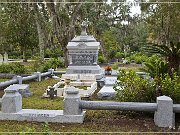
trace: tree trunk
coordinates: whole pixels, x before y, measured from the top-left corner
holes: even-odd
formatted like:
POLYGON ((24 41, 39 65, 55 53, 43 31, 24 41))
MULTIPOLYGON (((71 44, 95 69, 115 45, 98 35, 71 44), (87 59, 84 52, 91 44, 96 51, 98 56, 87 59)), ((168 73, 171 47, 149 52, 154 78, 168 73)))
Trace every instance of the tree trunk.
POLYGON ((42 29, 40 21, 41 17, 40 19, 39 14, 38 8, 36 4, 34 4, 35 10, 35 19, 37 27, 39 42, 40 56, 40 60, 43 61, 44 61, 44 47, 45 43, 44 40, 45 36, 42 29))
POLYGON ((66 68, 69 64, 68 56, 68 52, 67 48, 65 48, 63 49, 64 53, 64 62, 66 68))
POLYGON ((26 51, 25 47, 22 48, 23 58, 23 62, 27 62, 26 51))

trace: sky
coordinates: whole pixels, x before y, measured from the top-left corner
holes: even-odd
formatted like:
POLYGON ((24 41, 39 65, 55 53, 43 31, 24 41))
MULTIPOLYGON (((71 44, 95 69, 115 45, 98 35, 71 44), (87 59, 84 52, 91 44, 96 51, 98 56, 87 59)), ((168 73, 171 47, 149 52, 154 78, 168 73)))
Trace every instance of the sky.
MULTIPOLYGON (((138 5, 134 6, 131 8, 131 14, 129 15, 133 16, 135 14, 141 14, 140 6, 138 5)), ((133 0, 125 0, 128 2, 133 2, 133 0)), ((112 0, 108 0, 108 3, 112 2, 110 1, 112 0)))

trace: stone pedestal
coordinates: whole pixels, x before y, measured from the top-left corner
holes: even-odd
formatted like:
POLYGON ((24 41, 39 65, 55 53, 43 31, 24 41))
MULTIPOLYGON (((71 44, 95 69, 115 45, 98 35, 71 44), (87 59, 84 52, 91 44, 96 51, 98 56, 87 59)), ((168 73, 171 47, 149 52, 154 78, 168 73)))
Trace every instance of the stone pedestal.
POLYGON ((67 87, 65 90, 65 94, 66 92, 64 99, 64 109, 63 114, 66 115, 78 115, 82 114, 82 109, 80 109, 79 105, 81 104, 79 103, 81 99, 79 93, 79 91, 74 87, 67 87))
POLYGON ((19 95, 18 89, 10 89, 6 88, 5 91, 5 93, 2 98, 2 102, 1 111, 4 113, 16 113, 22 110, 22 97, 20 93, 19 95))
POLYGON ((159 127, 168 127, 173 128, 175 125, 175 114, 173 112, 173 102, 171 98, 166 96, 159 96, 161 97, 157 97, 157 111, 155 112, 154 119, 155 124, 159 127))

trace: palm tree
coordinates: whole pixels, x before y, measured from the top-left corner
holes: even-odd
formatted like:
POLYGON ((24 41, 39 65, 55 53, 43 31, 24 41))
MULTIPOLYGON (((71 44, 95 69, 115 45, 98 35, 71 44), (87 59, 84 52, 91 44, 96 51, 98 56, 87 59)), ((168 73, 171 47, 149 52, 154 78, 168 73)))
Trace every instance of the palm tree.
POLYGON ((172 42, 171 41, 169 45, 163 45, 153 44, 149 44, 143 47, 144 52, 147 52, 149 54, 159 54, 165 58, 165 59, 168 63, 168 72, 171 76, 173 73, 173 72, 177 72, 178 74, 180 62, 180 42, 179 42, 175 44, 172 42))

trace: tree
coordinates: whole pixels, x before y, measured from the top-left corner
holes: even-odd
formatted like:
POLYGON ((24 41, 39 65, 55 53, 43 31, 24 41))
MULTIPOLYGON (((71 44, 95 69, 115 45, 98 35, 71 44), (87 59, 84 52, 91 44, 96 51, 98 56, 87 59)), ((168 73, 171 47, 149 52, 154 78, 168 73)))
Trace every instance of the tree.
POLYGON ((145 49, 148 53, 155 54, 159 53, 160 54, 164 57, 165 57, 168 63, 169 74, 172 75, 173 75, 173 72, 177 72, 178 74, 180 62, 180 42, 176 43, 170 42, 170 45, 163 45, 165 44, 161 45, 154 44, 152 45, 147 45, 144 47, 144 51, 145 49))
MULTIPOLYGON (((169 45, 171 41, 172 42, 174 43, 180 41, 180 34, 179 36, 180 30, 180 4, 172 3, 170 3, 173 2, 178 2, 178 0, 170 0, 172 1, 170 2, 164 3, 152 4, 151 2, 155 1, 157 0, 150 0, 149 3, 141 3, 141 9, 147 22, 148 23, 148 27, 149 33, 151 37, 151 42, 158 44, 164 44, 169 45)), ((159 2, 165 2, 167 1, 161 0, 157 1, 159 2)), ((144 0, 140 0, 142 1, 144 0)))
MULTIPOLYGON (((65 62, 65 66, 69 65, 68 64, 68 55, 66 45, 67 47, 68 41, 69 41, 74 37, 75 33, 75 25, 77 22, 78 15, 80 7, 81 7, 81 3, 78 3, 79 2, 80 2, 79 0, 75 3, 56 3, 56 5, 54 0, 44 0, 49 3, 46 3, 50 16, 52 24, 53 32, 57 39, 59 43, 60 43, 64 53, 65 62)), ((61 0, 55 1, 57 2, 62 2, 61 0)))
POLYGON ((35 27, 34 19, 32 15, 32 13, 28 8, 28 4, 26 3, 21 3, 17 4, 13 3, 9 3, 7 4, 3 4, 1 9, 2 15, 1 23, 4 24, 1 26, 5 29, 4 30, 2 38, 6 41, 6 44, 11 44, 16 48, 20 48, 20 49, 22 52, 24 61, 27 61, 27 56, 26 54, 28 49, 32 49, 36 47, 37 45, 37 39, 36 35, 37 35, 35 27))

